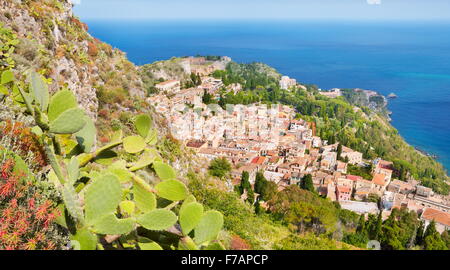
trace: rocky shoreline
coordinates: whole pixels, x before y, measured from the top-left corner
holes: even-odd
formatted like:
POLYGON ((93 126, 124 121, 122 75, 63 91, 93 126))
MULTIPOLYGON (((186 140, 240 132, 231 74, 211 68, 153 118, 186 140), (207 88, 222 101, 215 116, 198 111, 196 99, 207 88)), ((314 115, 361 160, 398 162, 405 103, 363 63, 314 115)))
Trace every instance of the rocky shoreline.
POLYGON ((439 156, 435 154, 430 153, 420 148, 415 146, 414 148, 419 152, 424 155, 428 157, 430 157, 436 160, 439 159, 439 156))

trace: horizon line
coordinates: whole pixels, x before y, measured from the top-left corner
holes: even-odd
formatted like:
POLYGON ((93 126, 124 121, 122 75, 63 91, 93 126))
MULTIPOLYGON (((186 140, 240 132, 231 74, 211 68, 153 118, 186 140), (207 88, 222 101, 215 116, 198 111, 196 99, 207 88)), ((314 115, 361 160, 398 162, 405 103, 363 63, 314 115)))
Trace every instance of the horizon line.
POLYGON ((389 19, 385 18, 381 19, 361 18, 92 18, 84 18, 78 17, 83 21, 112 21, 116 22, 131 21, 141 22, 164 21, 164 22, 171 21, 175 22, 180 21, 195 21, 199 22, 204 21, 212 22, 210 21, 223 22, 240 22, 244 21, 247 22, 251 21, 258 22, 266 21, 271 22, 303 22, 307 21, 324 22, 330 21, 337 22, 335 21, 348 22, 445 22, 450 23, 450 18, 443 18, 427 19, 429 18, 411 19, 404 18, 398 19, 389 19))

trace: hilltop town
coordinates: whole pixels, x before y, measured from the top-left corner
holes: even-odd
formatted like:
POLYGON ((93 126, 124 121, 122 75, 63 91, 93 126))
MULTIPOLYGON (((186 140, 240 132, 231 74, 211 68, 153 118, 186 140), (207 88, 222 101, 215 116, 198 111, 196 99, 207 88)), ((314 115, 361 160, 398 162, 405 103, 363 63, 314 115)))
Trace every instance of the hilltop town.
MULTIPOLYGON (((224 157, 233 165, 231 176, 233 185, 239 185, 244 171, 248 173, 250 183, 254 186, 257 173, 261 171, 266 179, 277 184, 279 192, 291 185, 298 185, 306 175, 311 175, 315 191, 320 195, 340 204, 342 208, 361 214, 376 214, 382 212, 383 219, 387 219, 394 208, 406 208, 419 214, 426 225, 434 219, 440 233, 450 228, 450 197, 436 194, 429 188, 423 186, 411 177, 406 182, 393 178, 394 167, 392 162, 378 158, 371 160, 363 160, 363 154, 337 142, 331 142, 317 136, 314 124, 297 117, 294 109, 290 106, 280 105, 253 104, 245 105, 239 104, 222 107, 217 104, 203 104, 204 98, 208 94, 212 99, 219 100, 222 92, 231 92, 235 94, 242 90, 243 86, 239 84, 224 85, 223 81, 213 76, 214 71, 224 69, 223 63, 232 61, 227 57, 212 62, 203 57, 190 57, 182 60, 185 72, 197 75, 199 79, 197 85, 185 89, 181 80, 170 79, 159 82, 154 86, 158 91, 147 99, 157 110, 167 116, 170 129, 174 137, 180 141, 187 147, 195 151, 197 155, 209 161, 224 157)), ((279 82, 281 90, 307 89, 294 79, 282 75, 279 82)), ((321 92, 325 97, 336 98, 343 94, 339 88, 321 92)), ((365 91, 369 97, 378 96, 376 92, 356 89, 357 92, 365 91)))

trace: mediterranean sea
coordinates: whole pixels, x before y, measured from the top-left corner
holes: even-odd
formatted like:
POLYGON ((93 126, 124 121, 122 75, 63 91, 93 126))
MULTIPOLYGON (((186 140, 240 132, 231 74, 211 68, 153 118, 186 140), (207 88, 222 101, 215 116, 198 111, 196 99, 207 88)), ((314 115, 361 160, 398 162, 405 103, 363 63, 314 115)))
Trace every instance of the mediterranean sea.
POLYGON ((446 168, 450 169, 450 22, 410 22, 388 21, 384 22, 300 21, 147 21, 88 21, 90 33, 104 41, 126 52, 130 60, 139 65, 167 59, 174 56, 223 55, 232 57, 234 61, 244 63, 259 61, 272 66, 282 73, 294 78, 303 83, 314 84, 323 89, 338 88, 360 88, 374 90, 386 95, 394 92, 399 98, 390 101, 389 108, 393 113, 392 123, 408 143, 426 152, 437 155, 446 168))

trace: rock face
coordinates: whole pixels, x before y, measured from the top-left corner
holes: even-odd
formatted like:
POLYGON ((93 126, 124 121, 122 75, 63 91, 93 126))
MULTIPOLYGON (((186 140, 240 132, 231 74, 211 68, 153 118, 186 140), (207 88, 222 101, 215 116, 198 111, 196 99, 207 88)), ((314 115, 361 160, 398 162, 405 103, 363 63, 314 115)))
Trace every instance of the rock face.
MULTIPOLYGON (((73 15, 70 0, 0 0, 0 29, 7 28, 12 30, 19 41, 12 56, 14 62, 13 71, 16 78, 21 81, 26 81, 25 72, 31 69, 35 70, 49 79, 49 90, 53 93, 62 88, 66 88, 72 91, 76 96, 80 105, 96 123, 99 139, 97 143, 102 142, 101 137, 108 139, 114 120, 123 124, 122 128, 127 132, 126 124, 137 114, 146 113, 152 115, 154 127, 158 130, 160 139, 170 136, 167 119, 153 108, 145 99, 147 90, 139 69, 127 59, 124 53, 93 37, 87 32, 88 27, 73 15)), ((180 65, 174 64, 175 70, 170 70, 165 67, 161 68, 161 76, 171 76, 173 71, 187 77, 191 74, 185 63, 180 65)), ((188 172, 190 158, 176 159, 176 168, 184 168, 183 174, 188 172)))
POLYGON ((122 72, 119 83, 121 87, 126 87, 129 95, 144 97, 143 84, 137 73, 137 68, 126 59, 124 54, 97 40, 87 33, 87 26, 79 21, 72 13, 72 5, 69 0, 50 1, 46 0, 23 1, 17 0, 2 0, 0 4, 0 22, 14 31, 20 40, 20 44, 16 50, 16 69, 22 73, 32 67, 53 80, 49 90, 53 92, 62 87, 66 87, 75 93, 81 106, 86 110, 91 118, 96 119, 99 106, 97 87, 108 85, 108 76, 104 76, 109 72, 122 72), (127 66, 126 70, 118 71, 117 66, 127 66))

